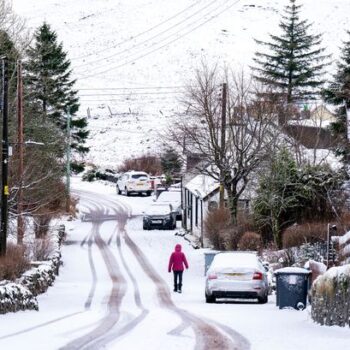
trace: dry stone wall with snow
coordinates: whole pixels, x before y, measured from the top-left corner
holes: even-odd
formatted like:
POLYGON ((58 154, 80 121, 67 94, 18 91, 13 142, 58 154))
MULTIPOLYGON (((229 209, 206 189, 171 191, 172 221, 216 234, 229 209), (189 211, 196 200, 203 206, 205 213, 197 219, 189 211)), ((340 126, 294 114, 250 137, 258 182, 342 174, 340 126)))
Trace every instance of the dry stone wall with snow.
POLYGON ((53 233, 55 247, 48 261, 33 262, 34 267, 27 271, 15 282, 3 281, 0 285, 0 314, 11 312, 16 312, 22 310, 38 310, 39 308, 36 296, 47 291, 46 290, 53 284, 55 279, 59 272, 59 267, 62 265, 60 248, 65 236, 65 227, 62 225, 53 233))

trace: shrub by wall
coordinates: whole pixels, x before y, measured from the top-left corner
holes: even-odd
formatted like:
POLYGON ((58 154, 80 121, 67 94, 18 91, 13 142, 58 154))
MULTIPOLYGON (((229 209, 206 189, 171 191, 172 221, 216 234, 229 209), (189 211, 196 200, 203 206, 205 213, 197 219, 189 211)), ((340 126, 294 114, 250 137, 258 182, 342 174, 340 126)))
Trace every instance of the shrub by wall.
POLYGON ((294 225, 287 228, 283 233, 282 240, 283 244, 283 248, 288 248, 301 246, 304 243, 313 243, 325 241, 327 236, 327 224, 321 223, 306 223, 301 225, 294 225))
POLYGON ((334 267, 330 269, 324 274, 318 277, 313 284, 311 290, 311 305, 312 307, 311 316, 314 321, 322 325, 332 326, 334 325, 343 326, 350 326, 350 265, 345 265, 340 267, 334 267))
POLYGON ((254 232, 248 231, 243 234, 238 243, 238 248, 239 250, 252 251, 259 251, 261 250, 263 245, 261 235, 258 235, 260 234, 254 232))

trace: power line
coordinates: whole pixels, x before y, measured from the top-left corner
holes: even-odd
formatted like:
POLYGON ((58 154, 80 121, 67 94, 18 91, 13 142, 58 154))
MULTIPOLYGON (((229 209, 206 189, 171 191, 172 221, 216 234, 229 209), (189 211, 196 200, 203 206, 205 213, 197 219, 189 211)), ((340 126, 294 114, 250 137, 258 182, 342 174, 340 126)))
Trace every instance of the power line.
POLYGON ((182 86, 152 86, 144 87, 121 87, 103 88, 80 88, 79 90, 89 91, 102 90, 142 90, 147 89, 151 90, 154 89, 173 89, 180 88, 184 88, 188 87, 184 85, 182 86))
POLYGON ((180 94, 184 92, 182 91, 169 91, 165 92, 145 92, 129 93, 131 92, 125 93, 113 93, 95 94, 79 94, 80 97, 84 97, 93 96, 97 97, 100 96, 128 96, 147 95, 159 95, 176 94, 180 94))
POLYGON ((197 26, 194 27, 190 30, 186 32, 174 39, 161 46, 154 49, 142 55, 138 56, 131 60, 127 61, 122 64, 115 66, 103 71, 98 72, 94 74, 87 75, 79 77, 80 80, 86 79, 98 75, 103 74, 115 69, 119 68, 136 61, 144 57, 149 55, 154 52, 159 50, 169 45, 187 35, 204 25, 213 19, 217 17, 238 3, 241 0, 236 0, 234 3, 226 7, 221 11, 212 16, 208 19, 197 26))
MULTIPOLYGON (((159 37, 173 29, 186 22, 190 19, 198 15, 198 14, 217 2, 217 0, 214 0, 194 13, 186 17, 182 20, 167 28, 159 33, 156 34, 140 42, 135 44, 130 47, 115 53, 109 56, 100 58, 96 60, 80 64, 79 67, 82 67, 88 65, 94 64, 114 57, 119 56, 122 54, 140 46, 150 41, 159 37)), ((221 4, 218 6, 220 7, 223 5, 221 4)), ((215 11, 218 7, 217 7, 213 10, 215 11)), ((205 16, 209 13, 207 13, 203 16, 205 16)))
POLYGON ((181 11, 163 21, 152 27, 144 31, 137 34, 137 35, 133 36, 129 39, 127 39, 116 44, 115 45, 105 49, 97 51, 94 52, 89 54, 71 58, 71 60, 76 60, 86 58, 100 53, 117 47, 122 45, 127 42, 135 39, 143 35, 148 33, 153 30, 159 27, 177 17, 183 13, 184 13, 189 9, 201 2, 201 0, 199 0, 181 11))
MULTIPOLYGON (((199 20, 196 20, 190 23, 177 31, 174 32, 164 37, 160 40, 159 41, 152 44, 148 47, 147 46, 146 50, 148 49, 156 46, 175 36, 175 39, 160 47, 159 48, 152 51, 150 52, 152 53, 178 40, 184 36, 190 33, 208 22, 219 15, 220 14, 228 9, 229 8, 225 8, 224 11, 221 12, 216 15, 208 18, 210 19, 203 22, 199 25, 194 27, 192 26, 199 22, 199 20), (186 32, 182 35, 179 34, 188 28, 194 29, 186 32)), ((216 8, 211 10, 203 15, 201 18, 204 18, 210 15, 215 11, 216 11, 221 8, 226 2, 226 0, 224 2, 224 3, 220 3, 216 8)), ((143 49, 122 58, 125 60, 127 60, 131 58, 136 54, 136 55, 141 54, 146 51, 143 49)), ((136 60, 132 59, 131 61, 126 63, 127 64, 136 60)), ((141 58, 148 55, 147 53, 146 55, 139 56, 141 57, 141 58)), ((103 67, 107 67, 111 64, 107 64, 103 67)), ((229 2, 231 1, 233 0, 229 0, 229 2)), ((241 1, 239 0, 236 2, 241 1)))

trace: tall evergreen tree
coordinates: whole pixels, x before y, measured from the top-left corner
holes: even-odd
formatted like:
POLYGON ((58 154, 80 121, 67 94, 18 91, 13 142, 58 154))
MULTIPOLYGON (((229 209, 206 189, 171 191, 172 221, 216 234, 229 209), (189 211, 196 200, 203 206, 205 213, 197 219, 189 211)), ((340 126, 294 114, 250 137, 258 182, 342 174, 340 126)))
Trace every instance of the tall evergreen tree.
POLYGON ((306 20, 301 20, 299 16, 301 5, 296 5, 294 0, 289 0, 290 4, 286 6, 281 20, 279 26, 283 33, 279 36, 270 34, 271 41, 267 42, 256 40, 258 44, 267 48, 269 52, 256 52, 254 60, 257 66, 252 68, 255 73, 255 77, 261 82, 271 87, 277 92, 283 95, 288 103, 301 100, 312 98, 317 90, 324 82, 322 75, 323 69, 326 64, 325 61, 329 56, 324 54, 325 49, 320 47, 321 41, 321 35, 316 35, 308 34, 311 24, 306 20))
POLYGON ((330 125, 333 132, 337 137, 339 143, 336 149, 336 154, 342 157, 344 161, 348 162, 350 159, 350 147, 347 135, 347 113, 350 114, 350 31, 348 31, 349 39, 344 44, 341 54, 340 60, 337 65, 337 72, 334 77, 332 82, 323 92, 323 96, 325 101, 337 107, 336 114, 338 120, 330 125))
POLYGON ((180 173, 181 172, 182 162, 178 153, 172 148, 168 148, 161 156, 161 164, 164 174, 170 175, 172 176, 180 173))
POLYGON ((67 129, 67 112, 72 116, 71 123, 72 147, 82 154, 88 152, 88 148, 84 145, 88 135, 86 118, 78 118, 76 115, 79 108, 79 103, 76 90, 74 90, 75 80, 71 80, 71 63, 67 58, 67 54, 63 49, 63 44, 57 42, 57 36, 56 32, 52 30, 48 24, 45 23, 35 32, 33 45, 27 50, 28 60, 24 67, 25 69, 25 78, 24 80, 28 95, 28 100, 37 107, 44 118, 51 118, 61 129, 67 129))

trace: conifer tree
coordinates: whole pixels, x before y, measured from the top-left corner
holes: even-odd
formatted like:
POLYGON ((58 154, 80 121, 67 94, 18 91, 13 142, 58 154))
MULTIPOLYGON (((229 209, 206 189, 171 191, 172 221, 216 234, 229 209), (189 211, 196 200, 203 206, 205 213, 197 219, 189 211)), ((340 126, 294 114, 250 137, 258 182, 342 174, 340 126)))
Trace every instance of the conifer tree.
POLYGON ((58 43, 56 32, 52 30, 48 24, 45 23, 35 32, 33 45, 27 50, 28 60, 24 67, 25 69, 25 77, 24 81, 28 96, 28 101, 38 107, 38 111, 45 118, 50 118, 64 131, 67 127, 67 113, 71 114, 71 128, 72 142, 71 146, 81 154, 88 152, 88 148, 84 144, 88 135, 86 118, 78 118, 76 115, 79 108, 79 103, 76 90, 74 90, 75 80, 71 80, 71 63, 67 58, 67 54, 63 49, 63 43, 58 43))
POLYGON ((336 113, 337 121, 331 124, 331 129, 336 136, 339 143, 336 149, 336 154, 342 157, 344 161, 349 161, 350 157, 350 149, 349 142, 347 139, 347 110, 350 115, 350 30, 348 33, 349 39, 343 43, 344 45, 342 50, 340 59, 337 65, 337 72, 334 77, 333 80, 323 92, 323 97, 325 101, 337 107, 336 113))
POLYGON ((181 172, 182 162, 178 153, 172 148, 168 148, 161 156, 161 164, 164 174, 171 175, 178 174, 181 172))
POLYGON ((321 35, 313 35, 308 33, 311 26, 307 20, 301 20, 299 16, 301 5, 296 5, 294 0, 289 0, 290 4, 286 6, 281 20, 279 26, 282 31, 280 36, 270 34, 271 41, 267 42, 256 40, 258 44, 267 48, 268 52, 256 52, 254 60, 256 64, 253 68, 255 77, 261 82, 266 85, 273 88, 275 92, 281 93, 285 98, 288 103, 312 98, 324 82, 322 79, 322 72, 325 65, 325 61, 329 56, 324 54, 325 49, 320 47, 321 41, 321 35))

